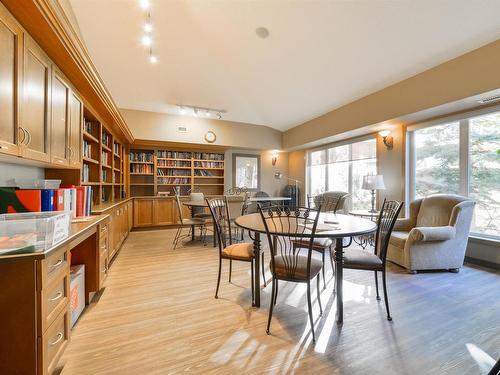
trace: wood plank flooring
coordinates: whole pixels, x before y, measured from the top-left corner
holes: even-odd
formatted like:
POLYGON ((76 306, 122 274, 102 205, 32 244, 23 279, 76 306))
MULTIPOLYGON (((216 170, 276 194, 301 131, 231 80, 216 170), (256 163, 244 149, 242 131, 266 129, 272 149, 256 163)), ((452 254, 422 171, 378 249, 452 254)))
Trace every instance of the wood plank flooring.
POLYGON ((492 359, 500 357, 500 273, 467 266, 458 274, 443 272, 412 275, 393 265, 388 276, 389 297, 393 322, 386 321, 384 303, 375 299, 373 273, 346 269, 344 275, 345 313, 344 324, 340 329, 335 322, 335 309, 332 280, 322 295, 324 314, 320 318, 318 304, 314 302, 317 342, 313 345, 307 318, 307 308, 304 285, 281 283, 269 337, 265 332, 271 287, 262 290, 262 308, 251 308, 249 263, 233 262, 233 284, 228 284, 228 262, 224 266, 219 299, 214 299, 217 271, 217 249, 197 243, 172 250, 173 229, 130 233, 112 267, 99 301, 89 306, 73 330, 70 343, 60 363, 62 374, 162 374, 189 373, 212 374, 446 374, 480 374, 488 372, 492 359))

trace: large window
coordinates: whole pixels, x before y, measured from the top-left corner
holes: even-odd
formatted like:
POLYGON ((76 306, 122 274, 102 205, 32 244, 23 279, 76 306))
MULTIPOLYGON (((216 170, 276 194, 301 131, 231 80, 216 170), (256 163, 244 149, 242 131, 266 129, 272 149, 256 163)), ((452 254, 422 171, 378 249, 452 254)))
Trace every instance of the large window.
POLYGON ((410 148, 411 183, 410 198, 416 198, 438 193, 451 193, 469 196, 475 200, 476 204, 471 231, 480 235, 500 238, 500 112, 477 115, 427 127, 413 129, 409 132, 410 148))
POLYGON ((307 171, 308 179, 307 190, 308 194, 314 196, 322 193, 326 191, 344 191, 351 194, 352 208, 357 209, 365 209, 370 208, 370 192, 361 189, 363 175, 376 174, 376 143, 374 138, 367 140, 314 151, 308 153, 308 164, 307 171))

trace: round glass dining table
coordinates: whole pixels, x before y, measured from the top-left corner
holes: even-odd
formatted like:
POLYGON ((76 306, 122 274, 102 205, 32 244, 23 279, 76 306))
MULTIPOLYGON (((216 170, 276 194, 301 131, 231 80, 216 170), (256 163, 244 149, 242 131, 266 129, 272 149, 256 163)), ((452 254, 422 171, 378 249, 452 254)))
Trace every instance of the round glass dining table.
MULTIPOLYGON (((328 213, 320 213, 320 217, 318 223, 315 238, 331 238, 335 243, 335 254, 334 256, 336 269, 335 270, 337 309, 337 323, 341 324, 343 321, 343 260, 344 238, 349 238, 374 233, 377 228, 376 223, 368 219, 348 215, 328 213)), ((259 254, 261 245, 260 234, 266 232, 260 213, 255 213, 237 217, 235 221, 237 226, 255 233, 253 242, 255 254, 259 254)), ((260 257, 256 255, 254 263, 254 280, 255 300, 254 305, 260 308, 260 286, 259 282, 260 257)), ((279 237, 280 228, 276 228, 274 233, 279 237)))

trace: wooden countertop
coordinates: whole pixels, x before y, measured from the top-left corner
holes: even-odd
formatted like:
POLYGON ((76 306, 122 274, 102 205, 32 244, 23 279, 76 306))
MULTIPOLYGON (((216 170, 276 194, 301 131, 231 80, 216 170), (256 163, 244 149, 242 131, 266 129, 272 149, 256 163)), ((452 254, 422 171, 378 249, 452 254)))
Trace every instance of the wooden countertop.
POLYGON ((6 255, 0 256, 0 263, 18 260, 37 259, 37 260, 46 258, 52 252, 64 246, 69 245, 73 247, 78 243, 82 241, 97 231, 97 225, 109 220, 109 215, 98 215, 89 217, 86 221, 74 223, 71 224, 69 235, 67 238, 56 245, 42 252, 37 252, 18 254, 6 255))
POLYGON ((135 198, 133 197, 128 197, 130 198, 125 198, 117 200, 113 202, 109 202, 98 205, 92 207, 92 214, 95 215, 99 215, 106 212, 107 211, 118 206, 131 200, 135 198))

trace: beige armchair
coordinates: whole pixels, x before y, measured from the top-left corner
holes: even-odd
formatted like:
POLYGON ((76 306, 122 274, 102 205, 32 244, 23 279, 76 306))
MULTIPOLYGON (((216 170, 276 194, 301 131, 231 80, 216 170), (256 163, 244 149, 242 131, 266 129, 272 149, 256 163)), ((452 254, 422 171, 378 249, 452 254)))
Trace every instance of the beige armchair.
POLYGON ((409 269, 411 273, 421 270, 447 269, 454 272, 458 272, 459 268, 463 265, 468 238, 475 202, 465 197, 454 195, 448 195, 440 194, 417 200, 410 203, 410 214, 409 218, 397 220, 390 239, 387 258, 392 262, 409 269))
POLYGON ((320 204, 322 204, 322 211, 333 211, 339 213, 347 213, 348 209, 348 201, 350 197, 349 193, 340 191, 329 191, 312 197, 308 197, 309 205, 315 208, 319 207, 320 204), (325 198, 330 202, 326 207, 323 203, 323 198, 325 198), (335 207, 328 207, 332 205, 335 207))

